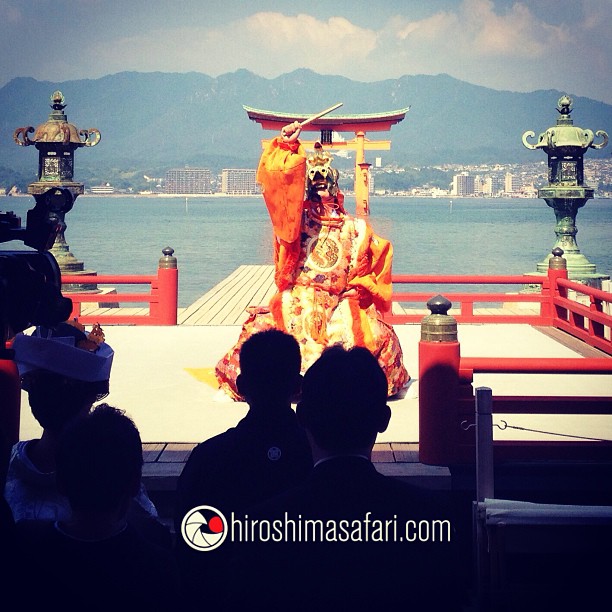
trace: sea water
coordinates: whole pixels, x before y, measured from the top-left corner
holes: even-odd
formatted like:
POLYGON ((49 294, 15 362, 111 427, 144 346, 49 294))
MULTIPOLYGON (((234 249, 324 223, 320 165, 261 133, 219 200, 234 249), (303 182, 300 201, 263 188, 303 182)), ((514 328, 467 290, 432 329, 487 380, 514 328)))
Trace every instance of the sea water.
MULTIPOLYGON (((101 274, 155 274, 162 249, 169 246, 174 249, 179 268, 179 306, 188 306, 242 264, 272 264, 272 237, 269 219, 262 197, 198 197, 80 196, 66 218, 67 228, 65 237, 71 251, 89 269, 101 274)), ((394 243, 394 272, 405 274, 522 274, 535 271, 537 263, 543 261, 555 243, 555 214, 541 199, 426 198, 372 197, 370 222, 377 233, 394 243)), ((601 274, 612 274, 612 199, 594 199, 588 201, 577 215, 577 245, 601 274)), ((26 225, 26 212, 35 205, 32 197, 0 197, 0 212, 14 211, 26 225)), ((23 247, 18 242, 0 244, 0 249, 23 247)), ((354 212, 354 201, 346 197, 347 212, 354 212)))

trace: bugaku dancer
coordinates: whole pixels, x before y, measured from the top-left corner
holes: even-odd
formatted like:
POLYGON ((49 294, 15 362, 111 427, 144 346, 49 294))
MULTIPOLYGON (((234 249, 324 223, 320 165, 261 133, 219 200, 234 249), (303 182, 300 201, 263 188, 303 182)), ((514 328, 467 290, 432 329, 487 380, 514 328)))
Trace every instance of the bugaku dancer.
POLYGON ((250 308, 237 343, 216 365, 216 374, 220 387, 235 400, 242 399, 236 387, 236 379, 239 373, 238 356, 243 342, 253 334, 273 327, 292 334, 300 343, 303 372, 316 361, 326 347, 339 344, 345 347, 364 346, 375 355, 387 377, 389 396, 395 395, 406 386, 409 376, 404 366, 401 347, 393 328, 382 319, 382 313, 390 309, 392 292, 391 275, 393 251, 391 243, 375 234, 366 220, 348 215, 343 206, 344 197, 338 186, 338 171, 331 166, 331 157, 318 142, 313 153, 307 154, 299 140, 302 124, 296 121, 282 128, 280 135, 271 140, 260 160, 257 175, 273 227, 276 294, 272 297, 268 306, 250 308))

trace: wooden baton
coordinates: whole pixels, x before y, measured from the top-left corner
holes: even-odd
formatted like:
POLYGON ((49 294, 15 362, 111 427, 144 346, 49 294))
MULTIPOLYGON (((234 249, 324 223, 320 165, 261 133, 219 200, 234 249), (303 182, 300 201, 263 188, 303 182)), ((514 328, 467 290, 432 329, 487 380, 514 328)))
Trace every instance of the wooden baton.
POLYGON ((312 116, 305 120, 300 123, 300 127, 303 127, 308 124, 325 115, 342 106, 344 103, 338 103, 312 116))

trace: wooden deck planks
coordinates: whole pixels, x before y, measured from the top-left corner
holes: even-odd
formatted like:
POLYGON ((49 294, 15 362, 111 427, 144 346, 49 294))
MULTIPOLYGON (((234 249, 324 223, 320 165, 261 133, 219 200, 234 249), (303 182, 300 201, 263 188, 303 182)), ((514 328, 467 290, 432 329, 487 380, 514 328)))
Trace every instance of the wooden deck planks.
POLYGON ((378 463, 391 463, 395 462, 395 458, 390 443, 376 443, 373 448, 371 457, 373 462, 378 463))
POLYGON ((273 265, 243 265, 186 309, 179 317, 179 324, 186 325, 234 325, 241 324, 246 318, 246 309, 250 306, 266 305, 266 297, 274 287, 273 278, 273 265))
POLYGON ((160 456, 166 445, 165 443, 146 443, 142 445, 143 447, 143 459, 144 463, 155 463, 160 456))
POLYGON ((243 323, 247 316, 246 309, 250 306, 255 306, 264 305, 255 299, 261 292, 265 293, 267 286, 263 287, 267 280, 267 285, 269 285, 268 271, 265 266, 251 266, 246 277, 244 282, 239 286, 233 294, 227 296, 229 299, 217 316, 212 319, 209 324, 216 325, 233 325, 243 323))
POLYGON ((594 347, 592 347, 579 339, 562 330, 553 327, 539 326, 534 326, 534 329, 551 338, 570 349, 578 353, 584 357, 595 358, 604 358, 608 356, 607 354, 594 347))
POLYGON ((167 443, 165 447, 157 460, 158 462, 177 463, 185 463, 196 444, 192 443, 167 443))
POLYGON ((418 462, 419 458, 419 447, 418 443, 391 443, 391 448, 396 462, 418 462))
POLYGON ((194 325, 193 321, 201 320, 204 314, 210 310, 218 306, 221 293, 226 291, 228 287, 232 287, 236 282, 244 273, 246 266, 240 266, 229 276, 215 286, 183 311, 180 315, 178 321, 179 324, 194 325))
MULTIPOLYGON (((193 443, 144 443, 143 448, 143 480, 147 490, 160 491, 174 491, 177 481, 192 450, 197 445, 193 443)), ((418 443, 375 443, 372 453, 372 462, 379 466, 385 465, 390 467, 384 468, 392 471, 403 468, 392 468, 388 464, 418 464, 418 443)))
POLYGON ((107 315, 114 316, 137 316, 141 315, 144 316, 149 314, 149 310, 148 307, 106 307, 100 308, 93 304, 88 306, 84 305, 81 310, 81 316, 89 316, 98 317, 107 315))

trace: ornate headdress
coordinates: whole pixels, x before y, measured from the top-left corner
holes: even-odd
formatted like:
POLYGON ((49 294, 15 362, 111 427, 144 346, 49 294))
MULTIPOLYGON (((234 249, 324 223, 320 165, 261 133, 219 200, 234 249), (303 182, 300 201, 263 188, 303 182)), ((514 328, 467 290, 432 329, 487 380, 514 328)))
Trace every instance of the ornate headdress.
POLYGON ((46 370, 65 377, 86 382, 94 382, 109 381, 114 351, 104 340, 104 335, 99 325, 95 324, 91 332, 86 333, 83 326, 73 321, 67 321, 52 328, 36 327, 31 335, 20 333, 13 339, 13 348, 15 352, 15 360, 21 376, 33 370, 46 370))
POLYGON ((332 157, 329 152, 325 151, 320 143, 316 141, 314 152, 307 156, 307 195, 309 200, 314 201, 319 201, 318 191, 322 189, 327 189, 330 195, 334 197, 338 196, 339 190, 338 183, 339 173, 336 169, 331 167, 332 157))

